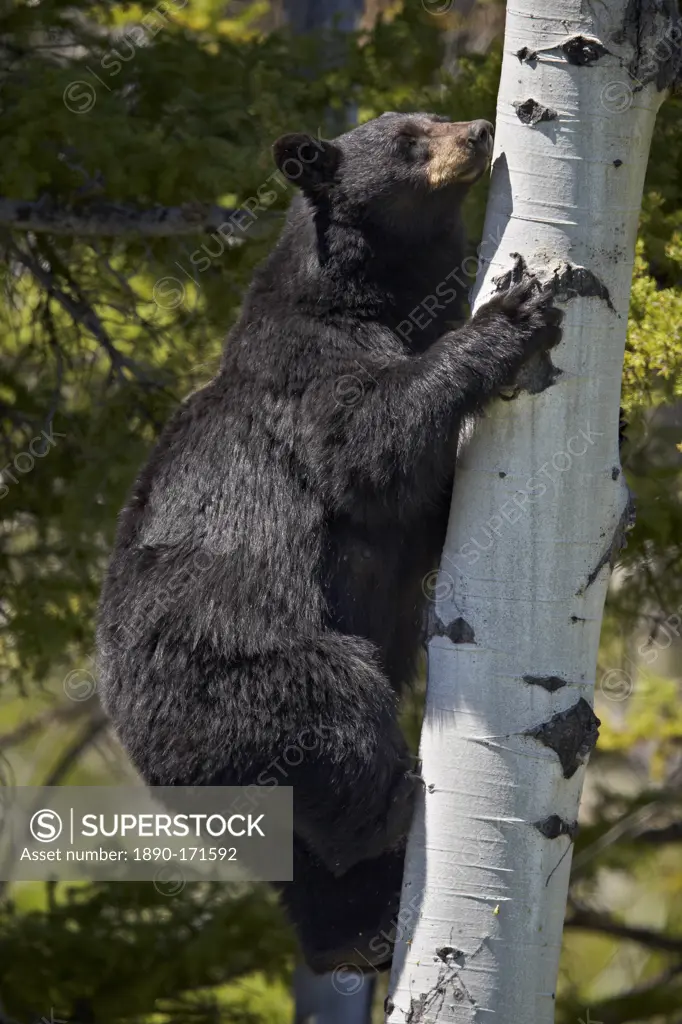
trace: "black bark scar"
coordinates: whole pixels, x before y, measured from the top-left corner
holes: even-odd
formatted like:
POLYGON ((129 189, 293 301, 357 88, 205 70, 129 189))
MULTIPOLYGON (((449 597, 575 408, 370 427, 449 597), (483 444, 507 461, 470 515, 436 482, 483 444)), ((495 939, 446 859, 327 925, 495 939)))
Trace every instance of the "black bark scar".
POLYGON ((554 814, 542 820, 535 822, 534 825, 547 839, 554 839, 566 835, 573 841, 578 831, 578 823, 575 821, 570 822, 563 819, 558 815, 554 814))
POLYGON ((597 741, 600 722, 585 699, 581 698, 574 706, 553 716, 550 720, 531 730, 526 734, 537 739, 556 753, 559 758, 565 779, 571 778, 575 773, 587 760, 597 741))
POLYGON ((521 63, 525 63, 532 64, 536 62, 538 58, 538 54, 536 50, 532 50, 528 47, 524 46, 515 53, 521 63))
POLYGON ((603 300, 611 311, 616 312, 611 300, 608 289, 591 270, 580 266, 566 263, 554 272, 554 295, 560 301, 566 301, 577 296, 586 297, 596 297, 603 300))
POLYGON ((560 47, 570 64, 581 66, 588 66, 594 63, 609 52, 598 39, 577 35, 565 41, 560 47))
POLYGON ((556 52, 557 48, 563 53, 569 63, 578 66, 588 66, 595 63, 604 55, 610 52, 598 39, 581 35, 577 35, 566 40, 557 47, 546 48, 542 50, 533 50, 526 46, 516 51, 516 55, 520 62, 528 64, 533 67, 540 58, 540 54, 544 52, 549 53, 556 52))
POLYGON ((454 619, 450 624, 446 625, 439 617, 434 609, 430 607, 428 619, 428 638, 437 637, 447 637, 454 644, 475 644, 475 633, 473 627, 461 617, 454 619))
POLYGON ((431 1020, 430 1012, 435 1012, 437 1016, 445 1001, 446 997, 453 1002, 464 1004, 465 1000, 470 1006, 475 1007, 476 1003, 454 969, 444 966, 439 972, 435 985, 427 992, 411 998, 406 1024, 425 1024, 428 1013, 431 1020))
POLYGON ((635 524, 635 505, 633 493, 628 492, 628 500, 614 531, 612 538, 596 565, 590 573, 584 586, 578 591, 578 595, 582 595, 595 581, 603 568, 607 565, 613 570, 619 554, 627 545, 627 533, 635 524))
POLYGON ((438 959, 449 965, 458 960, 461 961, 458 966, 464 966, 465 958, 464 952, 452 946, 446 946, 436 949, 435 954, 438 959))
POLYGON ((622 27, 612 34, 611 39, 619 45, 629 45, 633 51, 633 56, 627 68, 629 74, 634 81, 633 92, 637 92, 650 82, 654 82, 659 91, 672 88, 682 80, 682 22, 676 0, 629 0, 624 14, 622 27))
POLYGON ((532 685, 539 685, 549 692, 553 692, 567 685, 568 681, 558 676, 541 676, 523 675, 523 681, 532 685))
POLYGON ((554 110, 537 102, 536 100, 530 98, 524 102, 516 101, 513 103, 517 116, 522 123, 528 125, 533 126, 541 122, 554 120, 558 119, 558 113, 554 110))

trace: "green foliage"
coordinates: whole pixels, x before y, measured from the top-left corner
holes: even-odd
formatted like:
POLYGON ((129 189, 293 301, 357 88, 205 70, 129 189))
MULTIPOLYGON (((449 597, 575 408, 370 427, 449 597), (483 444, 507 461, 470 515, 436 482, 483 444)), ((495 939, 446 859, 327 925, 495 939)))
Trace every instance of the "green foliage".
POLYGON ((5 1004, 21 1019, 36 1020, 53 1008, 56 1018, 117 1022, 147 1020, 150 1010, 155 1009, 154 1024, 178 1024, 219 1019, 213 1013, 230 1009, 229 1019, 251 1024, 262 1019, 242 1004, 233 986, 236 980, 248 975, 261 976, 263 981, 289 983, 293 946, 276 905, 259 891, 239 891, 238 886, 193 883, 174 896, 162 895, 152 883, 101 883, 85 886, 46 886, 46 906, 29 910, 10 904, 0 919, 0 989, 5 1004))
MULTIPOLYGON (((17 483, 10 482, 1 509, 8 522, 23 522, 0 552, 0 582, 7 597, 12 631, 4 662, 14 681, 41 680, 76 641, 89 650, 101 567, 111 541, 116 512, 152 438, 176 401, 211 375, 218 361, 222 337, 237 315, 243 288, 279 229, 275 211, 290 201, 289 189, 274 181, 269 144, 284 130, 302 126, 323 131, 332 107, 353 102, 366 119, 386 109, 431 109, 458 118, 493 117, 500 57, 466 59, 455 86, 440 69, 442 40, 428 20, 411 10, 378 29, 359 46, 345 36, 336 42, 344 57, 323 74, 320 48, 312 41, 275 34, 244 39, 189 31, 180 11, 149 46, 138 47, 116 75, 88 57, 63 64, 40 59, 29 50, 7 82, 0 122, 10 159, 0 165, 0 194, 33 201, 41 194, 78 208, 96 199, 176 206, 203 201, 243 201, 267 193, 267 207, 255 212, 265 226, 265 237, 229 249, 217 235, 184 240, 19 238, 10 243, 10 257, 26 258, 82 311, 79 321, 26 272, 19 279, 11 262, 4 272, 9 302, 0 316, 0 329, 9 342, 0 367, 0 410, 4 431, 4 460, 17 483), (12 467, 31 441, 49 423, 60 436, 48 455, 24 475, 12 467), (69 109, 72 85, 75 80, 97 89, 93 107, 81 114, 69 109), (97 319, 105 342, 85 326, 97 319), (93 68, 105 87, 88 73, 93 68)), ((72 8, 36 6, 35 19, 73 22, 72 8)), ((486 192, 479 186, 470 207, 473 234, 481 226, 486 192)), ((26 23, 21 8, 8 17, 7 31, 26 23)), ((100 63, 124 48, 98 44, 100 63)), ((90 20, 83 43, 96 47, 90 20)), ((94 8, 103 22, 109 9, 94 8)))

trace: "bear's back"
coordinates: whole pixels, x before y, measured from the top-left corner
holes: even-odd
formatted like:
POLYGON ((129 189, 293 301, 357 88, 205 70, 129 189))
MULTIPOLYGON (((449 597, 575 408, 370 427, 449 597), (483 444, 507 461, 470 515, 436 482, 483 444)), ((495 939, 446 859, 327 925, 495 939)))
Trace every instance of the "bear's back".
POLYGON ((275 430, 284 437, 292 405, 220 377, 189 398, 170 419, 121 514, 113 556, 103 594, 101 623, 111 641, 118 634, 122 642, 147 643, 163 618, 163 628, 216 635, 224 656, 242 657, 276 644, 283 634, 311 633, 319 629, 321 618, 319 589, 315 588, 320 552, 323 513, 320 504, 297 470, 292 449, 276 440, 275 430))

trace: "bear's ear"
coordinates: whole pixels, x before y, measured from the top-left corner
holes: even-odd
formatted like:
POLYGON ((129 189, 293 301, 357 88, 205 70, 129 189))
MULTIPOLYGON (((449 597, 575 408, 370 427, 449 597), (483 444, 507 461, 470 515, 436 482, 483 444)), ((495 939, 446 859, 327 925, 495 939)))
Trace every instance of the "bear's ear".
POLYGON ((341 160, 341 151, 331 142, 303 133, 294 133, 281 136, 273 145, 273 152, 276 165, 285 177, 305 191, 313 191, 333 182, 341 160))

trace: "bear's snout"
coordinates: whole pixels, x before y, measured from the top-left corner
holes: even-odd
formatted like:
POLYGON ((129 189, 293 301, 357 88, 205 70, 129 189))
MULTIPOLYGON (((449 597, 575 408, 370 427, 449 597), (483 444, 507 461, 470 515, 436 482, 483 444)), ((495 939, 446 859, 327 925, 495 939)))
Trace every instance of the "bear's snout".
POLYGON ((480 118, 471 122, 449 123, 438 122, 432 126, 430 132, 429 161, 427 171, 429 184, 434 188, 449 184, 473 184, 487 169, 492 154, 494 130, 491 123, 480 118))
POLYGON ((492 154, 494 131, 492 124, 486 120, 480 119, 471 122, 469 125, 468 136, 469 141, 482 152, 488 156, 492 154))

